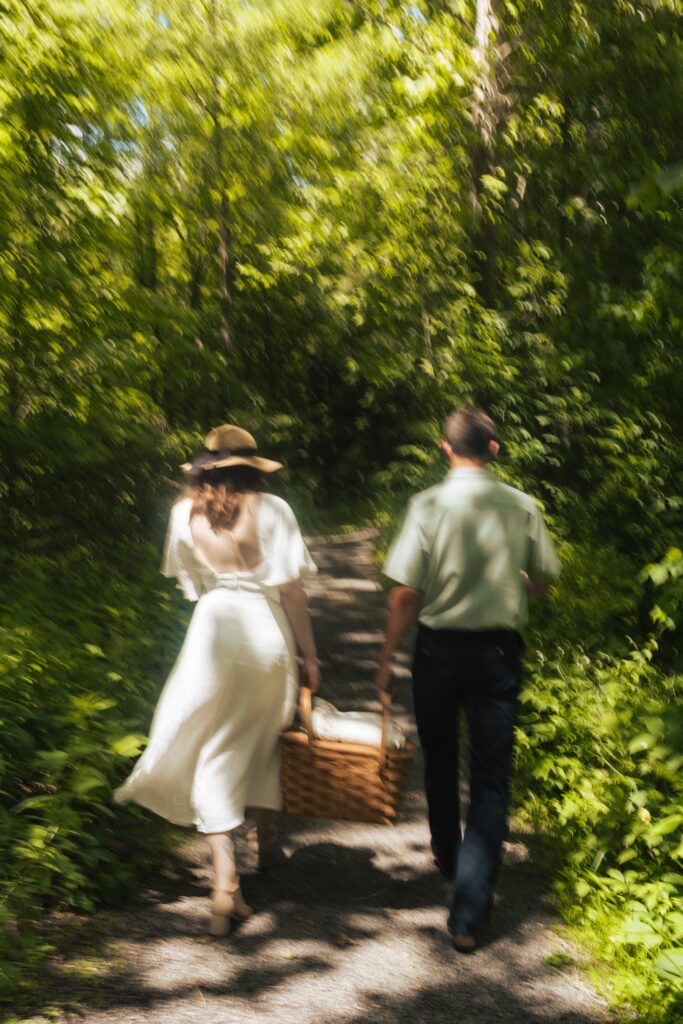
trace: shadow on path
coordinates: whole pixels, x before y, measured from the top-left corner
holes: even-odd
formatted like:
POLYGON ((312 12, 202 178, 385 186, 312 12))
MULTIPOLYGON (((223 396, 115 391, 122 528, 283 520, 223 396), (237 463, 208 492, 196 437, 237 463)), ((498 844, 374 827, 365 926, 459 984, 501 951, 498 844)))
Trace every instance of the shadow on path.
MULTIPOLYGON (((53 919, 47 932, 58 949, 45 972, 43 991, 25 1009, 36 1014, 51 1004, 61 1009, 61 1019, 89 1024, 293 1024, 386 1024, 418 1021, 439 1024, 589 1024, 608 1019, 604 1007, 572 965, 562 972, 545 961, 551 952, 572 950, 556 932, 558 922, 544 896, 543 878, 529 850, 534 837, 516 832, 508 843, 493 920, 486 943, 474 957, 459 957, 449 946, 445 925, 449 888, 432 867, 421 785, 421 766, 417 758, 401 818, 393 828, 291 817, 282 824, 283 855, 267 876, 250 873, 243 828, 237 836, 245 893, 257 912, 224 941, 205 944, 210 878, 203 842, 183 832, 176 861, 160 871, 154 886, 137 895, 127 907, 85 918, 71 916, 53 919)), ((310 544, 321 574, 311 583, 310 594, 324 678, 323 695, 341 707, 377 707, 370 684, 382 632, 385 604, 371 556, 372 533, 367 532, 310 544)), ((412 724, 408 675, 409 655, 404 652, 396 688, 396 713, 406 725, 412 724)))

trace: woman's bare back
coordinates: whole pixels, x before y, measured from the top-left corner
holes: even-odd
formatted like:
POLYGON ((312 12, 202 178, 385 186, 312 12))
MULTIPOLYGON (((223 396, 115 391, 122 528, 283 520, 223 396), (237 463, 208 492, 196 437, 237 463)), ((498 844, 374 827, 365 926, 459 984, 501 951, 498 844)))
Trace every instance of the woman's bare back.
POLYGON ((258 525, 258 513, 260 505, 260 495, 255 492, 247 492, 242 495, 240 511, 233 528, 214 531, 206 517, 200 514, 192 517, 190 521, 190 529, 195 547, 200 558, 216 572, 241 572, 254 570, 261 561, 262 557, 259 540, 258 525))

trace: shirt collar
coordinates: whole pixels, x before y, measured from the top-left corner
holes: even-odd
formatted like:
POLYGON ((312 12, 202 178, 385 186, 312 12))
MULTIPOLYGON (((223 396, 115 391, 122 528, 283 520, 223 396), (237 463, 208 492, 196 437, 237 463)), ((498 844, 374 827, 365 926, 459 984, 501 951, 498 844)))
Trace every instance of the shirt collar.
POLYGON ((460 479, 464 476, 477 475, 490 475, 490 470, 486 467, 461 467, 449 469, 447 475, 446 479, 451 480, 460 479))

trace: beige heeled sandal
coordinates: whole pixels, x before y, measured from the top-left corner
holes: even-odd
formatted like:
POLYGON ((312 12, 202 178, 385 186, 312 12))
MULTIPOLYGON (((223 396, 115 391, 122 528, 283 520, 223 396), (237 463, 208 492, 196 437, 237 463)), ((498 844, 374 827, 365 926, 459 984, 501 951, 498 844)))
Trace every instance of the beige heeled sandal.
POLYGON ((253 911, 242 898, 243 907, 238 912, 235 897, 241 888, 239 883, 232 889, 225 888, 212 890, 211 913, 209 936, 213 938, 219 938, 228 935, 230 931, 232 920, 245 921, 252 915, 253 911))

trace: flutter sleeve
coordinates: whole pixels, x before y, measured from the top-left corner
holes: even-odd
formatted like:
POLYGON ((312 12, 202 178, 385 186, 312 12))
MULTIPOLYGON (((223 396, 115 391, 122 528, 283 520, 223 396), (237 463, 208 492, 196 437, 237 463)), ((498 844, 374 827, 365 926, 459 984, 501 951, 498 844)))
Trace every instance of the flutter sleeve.
POLYGON ((262 583, 270 587, 276 587, 301 579, 305 579, 317 573, 317 568, 304 542, 296 517, 287 503, 274 495, 262 494, 262 509, 264 516, 261 532, 261 542, 264 557, 262 583))
POLYGON ((171 512, 160 570, 164 576, 176 579, 177 585, 187 600, 196 602, 199 598, 200 580, 197 573, 192 571, 193 554, 186 535, 189 528, 189 504, 186 500, 174 504, 171 512))

